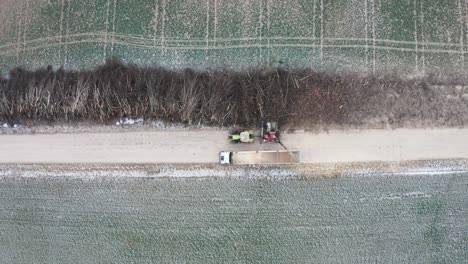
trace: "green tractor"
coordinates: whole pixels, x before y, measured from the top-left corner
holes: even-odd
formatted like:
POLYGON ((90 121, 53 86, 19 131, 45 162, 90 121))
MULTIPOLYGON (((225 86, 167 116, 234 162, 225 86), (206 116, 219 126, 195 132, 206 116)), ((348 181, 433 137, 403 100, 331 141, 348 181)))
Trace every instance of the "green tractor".
POLYGON ((254 141, 254 130, 242 131, 234 130, 236 131, 231 132, 228 138, 230 139, 232 143, 253 143, 254 141))

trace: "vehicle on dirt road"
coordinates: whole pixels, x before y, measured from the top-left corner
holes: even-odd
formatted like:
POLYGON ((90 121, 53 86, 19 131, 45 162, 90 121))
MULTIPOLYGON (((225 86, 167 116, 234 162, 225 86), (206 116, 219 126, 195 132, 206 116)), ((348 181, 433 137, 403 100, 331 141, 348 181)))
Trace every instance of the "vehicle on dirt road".
POLYGON ((252 130, 244 131, 240 131, 236 130, 232 132, 231 132, 227 139, 230 139, 232 143, 253 143, 254 141, 254 131, 252 130))
POLYGON ((219 160, 220 164, 246 165, 247 164, 281 164, 298 163, 300 162, 299 155, 299 151, 277 150, 271 150, 267 151, 236 151, 232 152, 226 151, 221 151, 219 154, 219 160))
MULTIPOLYGON (((262 124, 260 138, 261 138, 260 143, 281 143, 280 140, 277 122, 266 122, 262 121, 262 124)), ((254 130, 234 130, 229 134, 228 139, 233 143, 253 143, 255 138, 254 134, 254 130)))
POLYGON ((261 143, 264 142, 268 143, 272 142, 276 143, 280 143, 279 131, 278 130, 277 122, 262 122, 262 130, 261 134, 262 138, 261 143))

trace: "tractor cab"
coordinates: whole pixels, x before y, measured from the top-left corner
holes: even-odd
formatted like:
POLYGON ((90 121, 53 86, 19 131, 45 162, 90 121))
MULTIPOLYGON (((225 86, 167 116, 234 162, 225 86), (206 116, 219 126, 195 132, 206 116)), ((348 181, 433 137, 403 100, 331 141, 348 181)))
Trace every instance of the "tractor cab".
POLYGON ((231 132, 228 138, 234 143, 253 143, 254 141, 254 130, 242 131, 234 130, 236 131, 231 132))

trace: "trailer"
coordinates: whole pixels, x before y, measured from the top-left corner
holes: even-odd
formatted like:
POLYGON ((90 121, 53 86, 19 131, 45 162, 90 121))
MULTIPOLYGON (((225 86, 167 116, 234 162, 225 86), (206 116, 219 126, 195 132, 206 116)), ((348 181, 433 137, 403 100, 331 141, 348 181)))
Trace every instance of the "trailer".
POLYGON ((232 152, 226 151, 221 151, 219 154, 219 160, 220 164, 232 164, 236 165, 259 164, 280 164, 299 163, 299 151, 279 150, 272 150, 270 151, 236 151, 232 152))

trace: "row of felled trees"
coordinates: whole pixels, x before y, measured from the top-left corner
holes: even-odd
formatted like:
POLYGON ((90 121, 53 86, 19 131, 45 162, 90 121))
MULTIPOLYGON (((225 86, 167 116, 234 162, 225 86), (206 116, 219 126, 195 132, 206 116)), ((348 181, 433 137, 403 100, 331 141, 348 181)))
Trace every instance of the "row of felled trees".
POLYGON ((311 70, 265 69, 238 71, 223 70, 207 71, 194 71, 189 69, 174 71, 152 67, 138 67, 134 65, 126 65, 116 60, 111 60, 91 71, 65 71, 61 69, 55 71, 51 67, 30 71, 20 68, 11 70, 7 79, 0 79, 0 120, 90 120, 107 121, 125 115, 165 120, 171 122, 183 122, 190 125, 199 124, 227 126, 232 125, 252 126, 263 118, 273 119, 295 125, 319 126, 336 124, 343 125, 365 125, 368 120, 379 118, 386 118, 398 126, 413 119, 426 122, 436 122, 440 125, 453 125, 466 124, 468 118, 466 104, 462 102, 447 102, 445 93, 431 89, 424 81, 404 81, 395 77, 380 77, 352 75, 343 75, 320 73, 311 70))
POLYGON ((140 116, 190 124, 201 123, 215 125, 246 124, 256 122, 265 115, 275 119, 287 117, 294 94, 297 90, 292 72, 278 71, 266 74, 260 71, 252 72, 210 71, 198 72, 191 70, 172 71, 159 68, 139 68, 133 65, 125 65, 115 60, 111 60, 92 71, 65 71, 61 69, 54 71, 51 67, 32 71, 16 68, 10 71, 8 80, 4 79, 0 80, 0 118, 9 119, 84 120, 88 119, 106 121, 123 115, 140 116))

